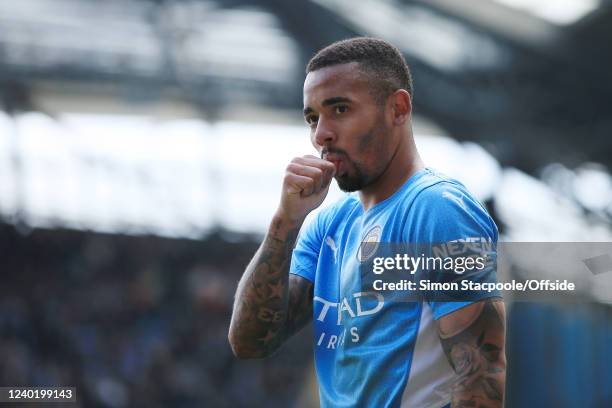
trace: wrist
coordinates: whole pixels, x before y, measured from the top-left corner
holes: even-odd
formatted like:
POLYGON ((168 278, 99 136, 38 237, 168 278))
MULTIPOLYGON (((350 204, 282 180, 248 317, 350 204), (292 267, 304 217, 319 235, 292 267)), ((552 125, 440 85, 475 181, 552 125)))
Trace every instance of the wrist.
POLYGON ((296 218, 288 215, 283 210, 279 208, 273 216, 269 231, 274 236, 279 239, 285 239, 288 235, 293 235, 295 231, 299 229, 304 222, 305 216, 296 218))

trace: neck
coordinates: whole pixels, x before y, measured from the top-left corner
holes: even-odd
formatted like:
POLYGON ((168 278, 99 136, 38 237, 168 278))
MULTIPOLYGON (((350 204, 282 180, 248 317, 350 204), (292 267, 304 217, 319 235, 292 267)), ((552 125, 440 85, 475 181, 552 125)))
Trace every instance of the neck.
POLYGON ((419 155, 411 132, 402 137, 388 165, 380 176, 373 182, 364 188, 359 192, 360 200, 363 206, 366 211, 378 203, 389 197, 394 193, 413 175, 424 168, 424 164, 419 155))

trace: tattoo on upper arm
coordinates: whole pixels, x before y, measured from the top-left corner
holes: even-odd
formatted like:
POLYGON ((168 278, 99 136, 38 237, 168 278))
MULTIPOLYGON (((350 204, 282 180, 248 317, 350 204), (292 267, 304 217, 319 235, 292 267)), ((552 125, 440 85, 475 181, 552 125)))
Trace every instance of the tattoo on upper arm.
POLYGON ((480 302, 480 311, 476 310, 476 315, 459 330, 445 330, 440 326, 440 338, 443 349, 457 377, 452 390, 452 408, 471 407, 477 408, 502 407, 505 382, 505 367, 506 363, 504 347, 505 327, 505 319, 503 303, 498 299, 488 299, 480 302))
POLYGON ((312 318, 313 312, 313 284, 308 280, 299 276, 291 274, 289 277, 289 298, 287 322, 288 337, 300 330, 312 318))

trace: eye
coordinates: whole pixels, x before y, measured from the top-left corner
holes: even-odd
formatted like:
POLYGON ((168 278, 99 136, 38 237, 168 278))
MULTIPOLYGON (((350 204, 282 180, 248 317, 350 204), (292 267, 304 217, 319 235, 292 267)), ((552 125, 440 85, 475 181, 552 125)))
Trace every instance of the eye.
POLYGON ((344 105, 338 105, 334 107, 334 110, 336 114, 340 114, 345 113, 348 111, 348 106, 344 105))
POLYGON ((318 117, 314 115, 310 115, 306 117, 305 116, 305 120, 307 124, 311 126, 317 123, 318 119, 318 117))

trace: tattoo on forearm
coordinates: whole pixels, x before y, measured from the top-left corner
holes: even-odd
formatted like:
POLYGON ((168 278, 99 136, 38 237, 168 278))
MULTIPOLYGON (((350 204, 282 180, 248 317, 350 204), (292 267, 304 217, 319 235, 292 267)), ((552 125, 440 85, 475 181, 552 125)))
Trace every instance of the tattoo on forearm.
POLYGON ((458 333, 445 333, 440 329, 441 343, 449 361, 457 376, 452 392, 452 408, 475 407, 479 408, 502 407, 505 383, 505 370, 506 364, 504 347, 505 327, 505 320, 503 304, 499 299, 489 299, 482 302, 482 307, 478 315, 458 333))
POLYGON ((293 247, 299 230, 295 227, 283 236, 279 233, 281 229, 280 221, 276 221, 261 246, 246 270, 238 286, 230 330, 233 349, 239 349, 242 355, 252 357, 263 357, 273 352, 290 336, 301 328, 312 315, 312 283, 304 279, 288 273, 293 247))

